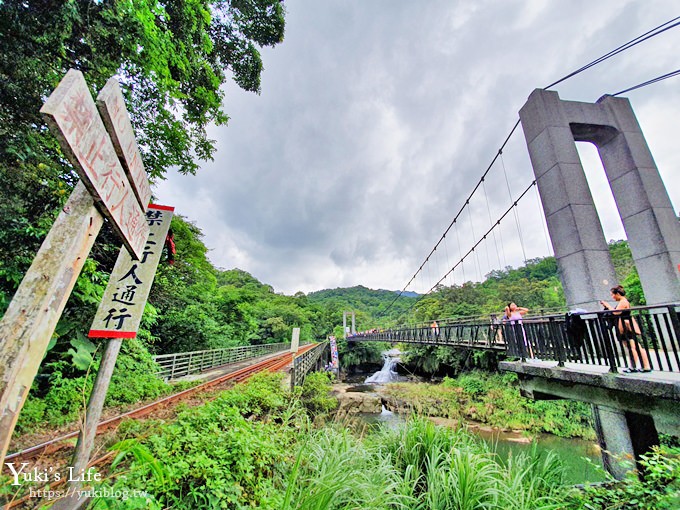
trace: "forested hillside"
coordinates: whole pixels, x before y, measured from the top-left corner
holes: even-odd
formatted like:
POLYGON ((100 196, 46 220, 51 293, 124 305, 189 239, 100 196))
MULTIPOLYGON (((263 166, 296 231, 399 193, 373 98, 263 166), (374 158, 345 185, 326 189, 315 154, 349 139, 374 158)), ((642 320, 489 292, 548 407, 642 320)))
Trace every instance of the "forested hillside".
POLYGON ((355 311, 358 330, 380 326, 386 326, 396 324, 398 319, 412 307, 417 301, 417 297, 406 295, 400 295, 397 291, 369 289, 360 285, 355 287, 330 289, 313 292, 308 295, 310 301, 334 310, 355 311))
MULTIPOLYGON (((488 317, 493 314, 500 315, 507 303, 513 301, 529 309, 532 315, 565 311, 566 304, 555 257, 529 259, 522 267, 495 270, 488 274, 483 282, 468 282, 441 287, 427 295, 400 294, 396 291, 374 290, 361 286, 324 290, 310 293, 308 297, 311 302, 338 310, 357 311, 357 330, 379 327, 389 327, 406 323, 423 323, 438 319, 456 319, 472 317, 488 317)), ((627 241, 611 241, 609 246, 619 282, 626 287, 632 305, 640 305, 645 303, 639 280, 627 241)))
MULTIPOLYGON (((193 174, 201 161, 212 158, 215 143, 206 136, 207 125, 227 123, 222 86, 229 76, 244 90, 259 92, 262 64, 259 48, 281 43, 285 25, 283 5, 276 0, 248 0, 241 2, 137 2, 133 7, 124 2, 69 2, 48 9, 38 2, 0 2, 0 164, 0 314, 4 312, 42 242, 78 179, 38 112, 44 100, 70 68, 79 69, 95 94, 111 75, 118 75, 150 180, 161 179, 170 168, 193 174)), ((302 340, 321 339, 332 333, 342 337, 342 311, 355 311, 358 330, 443 317, 453 318, 499 312, 510 299, 537 311, 563 307, 564 301, 554 259, 531 260, 523 268, 495 271, 483 282, 443 288, 425 297, 385 290, 372 290, 361 286, 285 296, 240 269, 221 270, 211 265, 199 226, 178 215, 172 221, 177 251, 174 264, 160 263, 137 339, 125 341, 109 396, 109 403, 131 402, 154 396, 166 390, 153 376, 152 354, 288 341, 293 327, 300 327, 302 340)), ((91 342, 86 336, 121 245, 106 224, 98 237, 56 329, 22 417, 21 424, 71 420, 83 392, 97 371, 100 344, 91 342)), ((626 243, 611 244, 621 281, 630 288, 635 302, 635 276, 626 243)), ((345 353, 344 364, 379 358, 378 348, 365 346, 345 353)))

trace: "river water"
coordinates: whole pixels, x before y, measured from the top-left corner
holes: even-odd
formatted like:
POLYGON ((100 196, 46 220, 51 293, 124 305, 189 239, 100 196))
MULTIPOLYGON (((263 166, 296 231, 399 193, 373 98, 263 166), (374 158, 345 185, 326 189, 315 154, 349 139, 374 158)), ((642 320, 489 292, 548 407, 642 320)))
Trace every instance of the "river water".
MULTIPOLYGON (((564 464, 567 484, 575 484, 605 481, 599 449, 596 443, 580 439, 563 438, 549 434, 540 434, 530 439, 519 433, 492 430, 480 424, 467 423, 468 430, 490 445, 502 460, 510 455, 531 450, 535 441, 538 451, 554 451, 564 464)), ((400 353, 397 349, 383 353, 384 364, 382 369, 366 379, 364 385, 357 386, 355 391, 373 391, 372 385, 378 385, 405 379, 397 375, 396 368, 400 353)), ((384 407, 380 414, 361 414, 360 418, 369 425, 395 427, 406 421, 406 417, 387 411, 384 407)), ((458 426, 453 420, 433 418, 434 422, 441 426, 458 426)))
MULTIPOLYGON (((509 455, 517 454, 530 451, 535 441, 538 452, 545 452, 552 451, 558 455, 565 468, 565 481, 569 484, 575 484, 604 481, 606 478, 603 472, 599 448, 596 443, 580 439, 568 438, 563 438, 549 434, 540 434, 530 439, 520 433, 491 430, 478 424, 466 424, 468 431, 487 443, 498 454, 501 459, 507 459, 509 455)), ((383 406, 383 411, 379 414, 363 413, 359 415, 360 419, 372 426, 379 426, 398 427, 406 421, 406 416, 386 411, 383 406)), ((434 422, 441 426, 458 427, 454 420, 433 418, 434 422)))

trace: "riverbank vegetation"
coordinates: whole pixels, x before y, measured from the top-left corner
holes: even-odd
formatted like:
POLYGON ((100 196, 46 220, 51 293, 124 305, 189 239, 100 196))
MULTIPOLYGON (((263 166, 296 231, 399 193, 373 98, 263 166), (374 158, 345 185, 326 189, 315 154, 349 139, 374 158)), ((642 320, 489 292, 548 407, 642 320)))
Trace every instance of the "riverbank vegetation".
POLYGON ((391 409, 408 409, 422 415, 449 418, 462 422, 469 420, 486 424, 492 427, 507 430, 518 430, 533 434, 544 432, 563 437, 578 437, 586 439, 595 439, 590 408, 587 404, 567 400, 547 401, 535 401, 521 397, 516 373, 495 374, 479 371, 473 371, 454 378, 446 378, 439 384, 417 383, 393 383, 386 386, 383 392, 391 409))
MULTIPOLYGON (((163 264, 159 267, 137 340, 124 343, 107 400, 107 406, 123 405, 156 398, 174 391, 173 387, 154 377, 152 354, 226 347, 251 344, 288 341, 293 327, 300 327, 302 340, 314 340, 333 333, 342 337, 342 313, 349 306, 367 306, 366 311, 357 315, 358 328, 371 324, 394 298, 394 292, 374 291, 361 287, 290 296, 281 295, 246 272, 237 269, 225 270, 216 268, 210 263, 200 229, 179 216, 173 220, 177 250, 175 265, 163 264)), ((39 427, 60 427, 75 420, 84 407, 83 396, 88 394, 97 370, 101 347, 84 337, 108 279, 104 265, 90 260, 80 278, 48 350, 18 423, 17 432, 26 434, 39 427)), ((410 346, 406 361, 408 369, 423 375, 444 374, 455 376, 475 368, 496 371, 497 355, 446 348, 410 346)), ((341 340, 339 346, 343 370, 382 364, 381 352, 387 348, 383 343, 348 343, 341 340)), ((496 284, 505 288, 522 273, 536 278, 551 274, 552 262, 534 262, 517 270, 508 270, 506 276, 496 275, 496 284)), ((519 427, 515 420, 500 415, 487 418, 493 425, 534 431, 543 429, 532 417, 535 411, 523 405, 520 415, 526 424, 519 427)), ((490 408, 483 402, 475 402, 469 414, 485 421, 490 408)), ((546 430, 557 430, 559 434, 576 434, 548 424, 546 430)), ((482 285, 470 284, 461 299, 482 285)), ((617 244, 618 258, 624 260, 626 251, 617 244)), ((390 319, 396 320, 401 309, 396 309, 390 319)), ((580 426, 584 418, 575 422, 576 429, 580 426)), ((417 297, 407 296, 412 305, 417 297)), ((547 403, 534 403, 539 407, 547 403)))

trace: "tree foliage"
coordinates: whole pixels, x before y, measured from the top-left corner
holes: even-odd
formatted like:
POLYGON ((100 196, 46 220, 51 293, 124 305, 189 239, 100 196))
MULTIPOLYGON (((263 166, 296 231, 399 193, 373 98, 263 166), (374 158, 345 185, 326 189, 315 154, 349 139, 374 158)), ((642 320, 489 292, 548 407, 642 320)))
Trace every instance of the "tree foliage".
MULTIPOLYGON (((183 173, 195 173, 200 160, 211 159, 215 148, 206 131, 208 124, 226 124, 223 85, 230 74, 243 89, 259 93, 262 62, 258 48, 282 42, 285 23, 283 5, 277 0, 242 0, 236 1, 206 0, 172 0, 161 2, 154 0, 11 0, 0 3, 0 310, 4 310, 56 216, 78 179, 39 114, 43 102, 70 68, 82 71, 95 94, 113 74, 120 80, 147 172, 152 179, 161 178, 171 167, 183 173)), ((91 256, 106 273, 113 265, 120 242, 104 227, 91 256)))
MULTIPOLYGON (((229 72, 238 85, 247 91, 260 92, 263 65, 258 47, 276 45, 282 41, 285 26, 283 5, 277 0, 196 0, 189 2, 178 0, 159 2, 155 0, 29 0, 20 2, 13 0, 0 4, 0 103, 0 147, 5 156, 25 160, 45 150, 55 152, 54 143, 44 137, 46 131, 38 113, 43 100, 70 68, 81 70, 95 91, 100 89, 109 77, 116 75, 120 79, 147 168, 152 177, 160 177, 172 165, 182 172, 195 173, 198 159, 209 159, 214 151, 214 142, 207 137, 206 128, 210 123, 225 124, 228 118, 223 108, 223 85, 229 72)), ((50 159, 58 166, 63 163, 55 153, 50 159)))

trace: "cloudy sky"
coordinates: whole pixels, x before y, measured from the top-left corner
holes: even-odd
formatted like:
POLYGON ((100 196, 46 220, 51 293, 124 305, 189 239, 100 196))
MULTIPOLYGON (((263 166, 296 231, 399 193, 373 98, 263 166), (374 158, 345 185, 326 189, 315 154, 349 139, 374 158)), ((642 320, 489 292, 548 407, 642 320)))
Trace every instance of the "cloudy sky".
MULTIPOLYGON (((160 203, 169 204, 203 230, 213 264, 224 269, 240 267, 284 294, 355 285, 400 290, 406 285, 461 207, 518 118, 518 112, 533 89, 543 87, 609 51, 680 14, 676 0, 451 1, 359 0, 286 0, 287 20, 285 42, 263 52, 262 95, 243 92, 234 85, 227 85, 225 108, 231 119, 228 126, 210 130, 218 146, 214 162, 204 163, 196 176, 171 175, 154 189, 160 203)), ((471 204, 408 290, 426 291, 470 248, 511 203, 533 180, 523 134, 518 128, 471 204)), ((563 99, 593 102, 606 93, 613 93, 679 68, 680 30, 678 26, 555 87, 563 99)), ((520 203, 516 219, 514 213, 444 283, 479 280, 487 271, 550 253, 534 189, 520 203)), ((679 76, 625 95, 632 103, 676 209, 680 207, 678 124, 680 117, 680 80, 679 76)), ((580 150, 608 239, 625 237, 594 148, 586 145, 580 150)))

